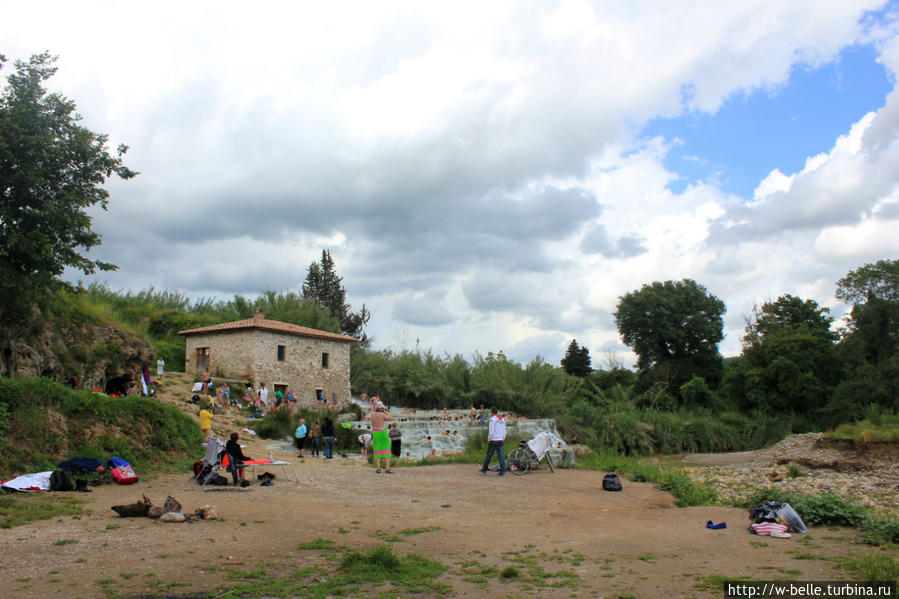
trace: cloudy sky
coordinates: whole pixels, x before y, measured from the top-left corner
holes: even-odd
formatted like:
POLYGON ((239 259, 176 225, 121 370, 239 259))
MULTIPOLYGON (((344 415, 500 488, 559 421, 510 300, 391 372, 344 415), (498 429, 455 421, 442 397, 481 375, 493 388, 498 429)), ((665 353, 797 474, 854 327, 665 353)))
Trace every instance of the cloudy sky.
POLYGON ((115 289, 157 288, 216 298, 299 289, 309 266, 326 247, 333 255, 353 306, 368 305, 376 348, 414 349, 416 342, 441 354, 501 351, 523 363, 539 355, 557 365, 572 337, 589 348, 596 368, 613 355, 629 364, 633 358, 619 340, 612 315, 620 296, 655 280, 693 278, 727 303, 725 355, 737 355, 745 317, 753 303, 790 293, 817 300, 839 317, 846 308, 833 298, 835 281, 863 263, 899 257, 899 35, 899 4, 872 1, 506 2, 28 2, 0 0, 0 51, 13 61, 47 49, 61 58, 49 87, 75 100, 87 126, 131 147, 126 163, 141 174, 130 182, 110 181, 110 209, 93 217, 104 243, 90 253, 121 267, 99 278, 115 289))

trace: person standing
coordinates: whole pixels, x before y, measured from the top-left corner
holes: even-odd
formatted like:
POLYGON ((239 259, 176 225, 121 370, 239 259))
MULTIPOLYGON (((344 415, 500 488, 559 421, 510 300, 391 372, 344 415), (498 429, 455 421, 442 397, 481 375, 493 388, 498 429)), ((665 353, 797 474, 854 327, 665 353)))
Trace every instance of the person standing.
POLYGON ((324 445, 324 453, 325 459, 333 459, 333 450, 336 434, 335 428, 332 420, 328 417, 325 417, 321 432, 324 445))
POLYGON ((374 404, 375 410, 371 415, 372 437, 372 443, 373 455, 376 467, 376 473, 381 473, 381 459, 384 458, 386 463, 385 473, 389 474, 393 473, 390 468, 391 446, 389 435, 384 422, 392 420, 392 418, 381 401, 376 395, 374 404))
POLYGON ((165 361, 161 356, 157 361, 157 376, 161 378, 164 374, 165 361))
POLYGON ((295 436, 296 446, 299 452, 298 457, 303 458, 304 456, 304 447, 305 441, 307 434, 307 428, 305 423, 305 419, 300 418, 298 426, 295 432, 295 436))
POLYGON ((388 433, 389 435, 391 446, 391 454, 398 459, 401 455, 402 433, 396 422, 391 422, 388 433))
POLYGON ((321 444, 321 430, 318 419, 313 422, 308 435, 311 443, 312 453, 312 457, 320 457, 319 448, 321 444))
POLYGON ((208 389, 211 382, 211 378, 208 367, 201 373, 202 393, 208 396, 208 389))
POLYGON ((211 430, 211 423, 213 418, 213 414, 208 404, 204 402, 202 407, 198 413, 200 427, 204 434, 204 442, 208 443, 210 438, 211 430))
POLYGON ((225 401, 225 394, 224 385, 220 384, 216 390, 216 399, 217 397, 216 406, 218 409, 223 410, 227 405, 225 401))
POLYGON ((498 454, 499 466, 499 476, 505 476, 505 464, 503 450, 504 441, 506 436, 506 427, 505 422, 498 412, 496 407, 491 408, 492 415, 488 425, 488 446, 485 460, 482 467, 479 471, 482 474, 486 474, 492 457, 495 452, 498 454))
POLYGON ((268 412, 268 401, 269 391, 264 382, 261 382, 260 385, 259 396, 259 400, 262 405, 263 412, 268 412))

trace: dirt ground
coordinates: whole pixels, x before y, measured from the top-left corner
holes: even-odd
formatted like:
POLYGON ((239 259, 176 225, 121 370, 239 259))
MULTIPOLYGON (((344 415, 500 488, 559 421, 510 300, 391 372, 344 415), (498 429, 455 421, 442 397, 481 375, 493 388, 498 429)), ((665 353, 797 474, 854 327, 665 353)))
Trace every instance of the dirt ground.
MULTIPOLYGON (((676 508, 672 496, 649 484, 625 481, 620 493, 601 491, 602 473, 576 470, 538 471, 519 476, 480 475, 474 465, 395 468, 393 475, 378 474, 356 456, 300 460, 287 445, 243 436, 248 456, 273 456, 294 463, 299 482, 288 482, 278 468, 274 486, 199 488, 187 474, 144 478, 134 486, 104 485, 87 494, 71 493, 84 501, 91 515, 36 522, 0 532, 0 568, 6 597, 185 597, 203 593, 219 596, 253 569, 278 577, 311 565, 322 566, 329 576, 337 567, 326 551, 301 549, 299 545, 323 538, 341 547, 366 548, 388 543, 400 554, 416 554, 441 562, 448 570, 437 581, 450 585, 456 597, 722 597, 721 587, 706 584, 711 576, 763 580, 833 580, 845 577, 835 569, 836 558, 858 551, 851 529, 817 529, 785 540, 749 535, 746 510, 720 507, 676 508), (144 493, 158 506, 170 495, 183 504, 185 514, 205 505, 215 505, 220 519, 181 523, 166 523, 145 518, 120 518, 110 506, 138 501, 144 493), (551 574, 563 570, 574 574, 536 580, 526 573, 535 563, 551 574), (511 565, 525 575, 507 581, 495 573, 511 565), (497 570, 479 580, 471 580, 472 572, 492 566, 497 570), (727 529, 712 530, 705 527, 706 521, 727 522, 727 529)), ((235 423, 231 415, 217 415, 212 430, 224 438, 235 423)), ((173 393, 165 401, 178 401, 186 412, 196 412, 173 393)))
POLYGON ((314 460, 276 451, 276 455, 296 462, 299 484, 278 479, 269 487, 201 489, 186 475, 168 476, 130 486, 105 485, 83 496, 92 513, 79 519, 65 517, 6 530, 0 539, 4 585, 16 597, 75 597, 134 596, 146 593, 175 596, 220 590, 240 580, 227 577, 229 569, 247 571, 262 565, 281 574, 310 565, 326 563, 320 551, 299 549, 299 545, 321 538, 342 546, 361 548, 384 543, 385 535, 401 539, 390 544, 400 553, 415 553, 438 561, 450 568, 439 580, 451 585, 459 597, 721 597, 720 588, 703 586, 709 575, 771 579, 825 580, 838 578, 832 558, 854 551, 851 530, 811 530, 804 543, 799 535, 783 540, 749 535, 745 510, 719 507, 676 508, 671 496, 650 485, 625 481, 622 493, 602 492, 601 473, 575 470, 539 471, 520 476, 479 475, 475 466, 445 466, 400 468, 392 475, 379 474, 357 459, 314 460), (523 580, 506 582, 494 574, 484 587, 463 580, 462 565, 471 561, 501 569, 514 564, 515 554, 533 556, 546 571, 567 570, 577 574, 572 586, 536 589, 523 580), (119 518, 109 506, 137 501, 145 493, 158 506, 171 494, 190 512, 206 504, 217 506, 220 520, 169 524, 144 518, 119 518), (729 523, 724 530, 706 529, 707 520, 729 523), (400 531, 423 528, 431 530, 407 536, 400 531), (810 552, 818 559, 799 559, 810 552))

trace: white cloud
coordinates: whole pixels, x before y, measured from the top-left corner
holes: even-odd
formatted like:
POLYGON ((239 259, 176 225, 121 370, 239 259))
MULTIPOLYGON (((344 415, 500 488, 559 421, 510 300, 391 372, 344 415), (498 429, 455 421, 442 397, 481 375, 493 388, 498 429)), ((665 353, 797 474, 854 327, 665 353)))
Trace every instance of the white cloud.
POLYGON ((695 110, 713 111, 730 97, 764 88, 776 93, 796 64, 824 64, 853 43, 875 43, 894 76, 899 64, 899 44, 889 22, 867 27, 861 18, 881 2, 743 2, 641 6, 617 2, 562 1, 557 4, 380 2, 217 4, 123 4, 3 2, 3 53, 17 59, 48 48, 61 56, 59 73, 49 84, 76 100, 87 125, 131 146, 126 163, 143 173, 131 182, 112 182, 110 210, 93 214, 105 242, 94 253, 123 267, 106 277, 115 288, 168 288, 196 295, 219 295, 298 287, 321 248, 331 249, 353 305, 367 304, 373 315, 369 327, 378 344, 392 345, 397 334, 450 354, 505 349, 523 362, 538 354, 557 364, 572 337, 593 348, 619 347, 612 317, 619 296, 654 280, 695 278, 730 305, 725 353, 739 351, 740 310, 760 294, 831 293, 826 286, 862 262, 899 253, 887 232, 896 219, 899 103, 895 90, 883 108, 866 116, 796 174, 775 168, 758 186, 753 198, 730 198, 713 179, 672 192, 679 175, 662 164, 675 139, 635 139, 645 121, 695 110))

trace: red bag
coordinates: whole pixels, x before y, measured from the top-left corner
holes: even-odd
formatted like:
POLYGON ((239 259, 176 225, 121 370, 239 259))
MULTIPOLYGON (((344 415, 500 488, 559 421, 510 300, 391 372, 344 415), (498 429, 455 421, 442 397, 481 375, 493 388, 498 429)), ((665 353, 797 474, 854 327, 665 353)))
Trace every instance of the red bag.
POLYGON ((111 476, 116 483, 125 485, 137 483, 138 479, 132 467, 130 466, 121 466, 111 469, 111 476))

